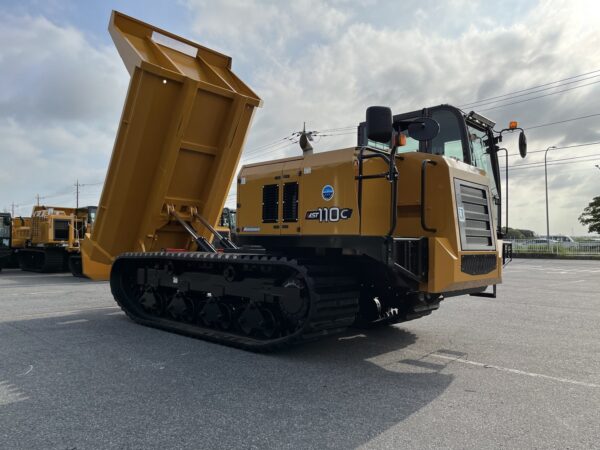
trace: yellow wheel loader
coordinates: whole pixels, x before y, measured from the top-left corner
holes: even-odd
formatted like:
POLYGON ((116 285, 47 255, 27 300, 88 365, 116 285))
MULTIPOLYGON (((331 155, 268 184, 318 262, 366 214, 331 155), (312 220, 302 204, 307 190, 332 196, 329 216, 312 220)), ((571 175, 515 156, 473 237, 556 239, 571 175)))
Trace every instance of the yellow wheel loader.
MULTIPOLYGON (((243 166, 237 177, 237 245, 215 230, 237 166, 254 109, 262 102, 231 70, 231 58, 182 38, 114 11, 108 28, 132 78, 93 232, 82 241, 83 273, 95 279, 109 278, 115 300, 131 319, 141 324, 254 351, 267 351, 337 333, 353 325, 370 326, 402 322, 431 314, 445 297, 464 295, 493 295, 483 292, 501 282, 504 253, 500 233, 501 194, 497 151, 502 135, 493 131, 494 123, 481 115, 444 105, 393 116, 388 107, 369 107, 365 122, 357 125, 357 146, 321 153, 307 151, 294 157, 243 166), (213 237, 220 241, 221 252, 210 243, 213 237)), ((526 153, 525 135, 521 135, 521 152, 526 153)))

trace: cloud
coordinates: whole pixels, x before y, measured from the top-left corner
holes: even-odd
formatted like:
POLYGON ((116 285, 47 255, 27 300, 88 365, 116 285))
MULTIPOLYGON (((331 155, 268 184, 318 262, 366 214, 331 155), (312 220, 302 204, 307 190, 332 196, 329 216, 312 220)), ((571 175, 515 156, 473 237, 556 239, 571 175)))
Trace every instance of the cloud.
MULTIPOLYGON (((43 17, 1 15, 0 41, 6 44, 0 47, 0 85, 5 87, 0 93, 0 152, 2 160, 0 167, 0 207, 15 202, 23 206, 18 212, 27 215, 36 193, 46 196, 52 193, 68 191, 77 178, 86 183, 102 181, 107 167, 128 81, 128 77, 116 52, 112 47, 93 47, 76 28, 58 26, 43 17)), ((70 193, 57 197, 47 200, 74 203, 74 195, 70 193)))
MULTIPOLYGON (((201 42, 205 38, 225 51, 236 50, 242 54, 233 54, 235 70, 240 59, 245 78, 264 100, 264 109, 258 112, 248 145, 251 150, 301 128, 304 121, 316 130, 356 125, 363 119, 365 108, 374 104, 388 104, 398 113, 441 103, 460 104, 526 88, 600 68, 589 65, 599 60, 600 36, 597 32, 600 7, 594 2, 538 2, 511 10, 512 3, 498 11, 485 2, 455 1, 431 4, 409 2, 399 10, 394 3, 376 2, 354 8, 350 14, 345 3, 323 1, 317 20, 308 22, 305 34, 297 34, 298 27, 290 28, 290 17, 296 17, 284 4, 268 3, 262 9, 245 2, 222 2, 218 8, 219 17, 234 21, 229 26, 215 21, 214 11, 202 1, 189 0, 188 5, 195 16, 193 28, 201 42), (240 4, 247 5, 249 15, 267 12, 263 21, 250 17, 247 22, 241 19, 240 4), (308 26, 321 23, 328 24, 321 30, 314 30, 308 26), (249 69, 247 61, 250 54, 253 62, 249 69), (388 20, 395 15, 399 21, 388 20)), ((502 124, 515 119, 528 126, 600 112, 600 83, 561 94, 482 112, 502 124)), ((584 233, 576 218, 597 190, 596 172, 580 170, 581 164, 555 166, 561 170, 549 177, 554 202, 562 208, 555 216, 556 231, 584 233), (565 179, 560 175, 571 171, 576 175, 565 179)), ((544 185, 538 169, 513 171, 512 198, 518 214, 512 211, 512 225, 542 231, 545 227, 544 185)), ((600 140, 599 122, 594 119, 532 130, 529 134, 530 150, 600 140)), ((318 151, 355 144, 355 134, 349 129, 348 134, 325 138, 315 146, 318 151)), ((299 154, 297 146, 284 144, 263 150, 263 159, 299 154)), ((508 138, 504 142, 514 154, 517 148, 515 138, 508 138)), ((555 157, 579 154, 579 150, 562 150, 555 157)), ((531 154, 527 162, 538 162, 544 154, 531 154)), ((261 159, 254 151, 252 163, 261 159)), ((484 110, 498 104, 491 104, 478 108, 484 110)), ((316 18, 311 13, 301 16, 316 18)))
MULTIPOLYGON (((221 2, 186 0, 178 6, 187 9, 190 22, 187 37, 232 56, 234 71, 264 99, 264 107, 257 112, 250 134, 244 159, 252 162, 300 153, 299 147, 282 138, 299 129, 306 120, 308 129, 325 130, 339 128, 315 143, 317 152, 356 144, 355 127, 364 117, 365 108, 376 103, 390 106, 398 113, 441 103, 460 105, 599 69, 600 37, 596 30, 600 15, 600 5, 593 1, 506 1, 500 5, 463 0, 429 3, 411 0, 399 4, 393 1, 300 0, 295 2, 226 0, 221 2)), ((129 79, 113 46, 92 45, 82 30, 69 26, 59 26, 41 16, 1 16, 0 38, 4 44, 0 50, 0 83, 11 88, 0 90, 0 150, 2 154, 0 206, 54 189, 60 174, 60 185, 72 183, 76 177, 97 182, 106 169, 129 79)), ((600 112, 600 83, 561 94, 486 111, 498 103, 475 108, 502 125, 515 118, 525 127, 600 112)), ((592 164, 577 163, 553 167, 548 173, 554 231, 584 233, 576 218, 592 197, 598 194, 598 171, 592 164)), ((545 226, 543 168, 511 171, 511 225, 543 232, 545 226)), ((600 140, 600 122, 594 118, 528 131, 530 150, 600 140)), ((598 146, 553 151, 552 158, 599 153, 598 146)), ((514 135, 503 142, 514 153, 517 147, 514 135)), ((531 153, 526 162, 543 161, 543 153, 531 153)))

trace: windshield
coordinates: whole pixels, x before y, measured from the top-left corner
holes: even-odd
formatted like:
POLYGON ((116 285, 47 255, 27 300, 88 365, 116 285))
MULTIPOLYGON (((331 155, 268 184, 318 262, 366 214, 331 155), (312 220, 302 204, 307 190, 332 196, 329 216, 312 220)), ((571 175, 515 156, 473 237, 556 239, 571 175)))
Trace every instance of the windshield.
POLYGON ((438 122, 440 127, 439 133, 431 142, 431 153, 438 155, 442 155, 465 162, 465 156, 463 150, 461 131, 461 127, 459 121, 459 117, 451 111, 442 109, 432 113, 432 118, 438 122))
POLYGON ((495 178, 490 154, 488 151, 488 145, 487 145, 489 138, 487 130, 481 130, 469 124, 467 124, 471 164, 486 172, 486 174, 490 180, 490 188, 494 196, 498 195, 498 191, 495 181, 494 183, 495 178))
POLYGON ((94 208, 90 207, 89 210, 88 219, 88 223, 90 224, 94 224, 96 218, 97 212, 97 208, 94 208))

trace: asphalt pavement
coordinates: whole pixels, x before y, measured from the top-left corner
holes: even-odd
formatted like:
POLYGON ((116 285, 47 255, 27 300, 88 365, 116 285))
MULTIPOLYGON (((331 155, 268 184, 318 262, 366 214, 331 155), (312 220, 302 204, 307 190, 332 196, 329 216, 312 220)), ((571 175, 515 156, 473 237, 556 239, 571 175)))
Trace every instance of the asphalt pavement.
POLYGON ((445 448, 468 449, 497 448, 599 448, 600 442, 600 261, 518 260, 508 265, 496 299, 465 296, 447 299, 431 316, 379 330, 349 332, 341 336, 266 355, 254 354, 137 325, 128 320, 113 301, 108 283, 96 283, 61 274, 43 275, 5 269, 0 275, 0 449, 164 448, 261 448, 445 448))

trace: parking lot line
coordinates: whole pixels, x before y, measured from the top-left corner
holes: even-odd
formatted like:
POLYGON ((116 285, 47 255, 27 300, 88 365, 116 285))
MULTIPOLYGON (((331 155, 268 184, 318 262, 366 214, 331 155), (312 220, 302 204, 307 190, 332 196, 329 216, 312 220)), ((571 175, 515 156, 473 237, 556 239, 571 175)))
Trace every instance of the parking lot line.
POLYGON ((531 372, 489 364, 473 361, 460 357, 445 356, 434 352, 426 356, 474 366, 489 369, 521 375, 523 375, 535 378, 541 378, 564 383, 594 388, 600 388, 599 384, 590 383, 564 378, 531 372))
POLYGON ((74 320, 61 322, 58 322, 57 325, 66 325, 71 324, 88 322, 90 320, 84 319, 78 319, 74 320))

